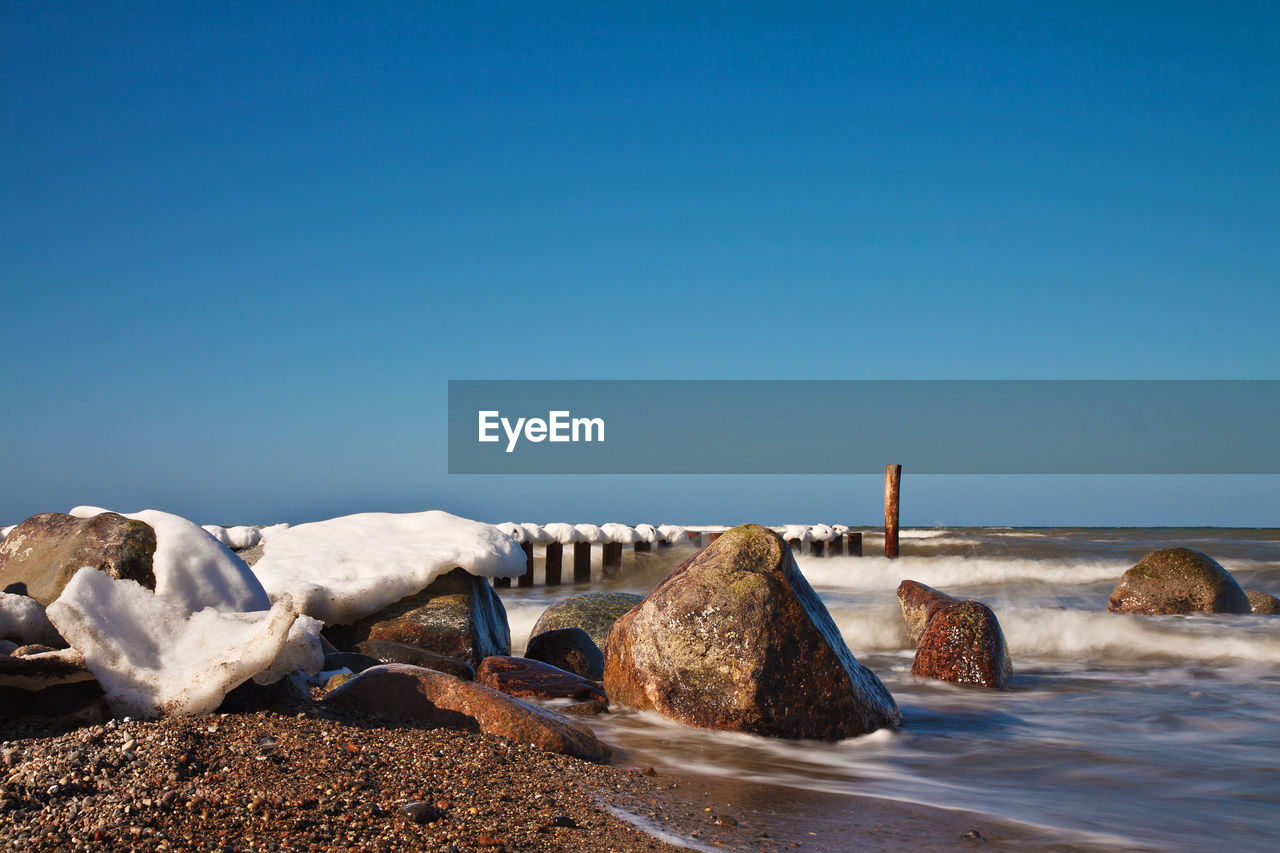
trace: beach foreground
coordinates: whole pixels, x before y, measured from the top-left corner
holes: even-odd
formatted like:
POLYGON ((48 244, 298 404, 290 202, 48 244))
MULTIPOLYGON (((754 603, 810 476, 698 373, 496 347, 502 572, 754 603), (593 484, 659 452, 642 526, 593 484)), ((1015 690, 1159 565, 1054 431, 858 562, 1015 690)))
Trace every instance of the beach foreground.
POLYGON ((645 770, 593 764, 488 736, 443 729, 392 728, 386 722, 306 704, 272 711, 167 718, 156 722, 118 721, 60 732, 32 723, 1 729, 4 781, 0 791, 0 848, 37 850, 236 850, 499 851, 504 850, 659 851, 683 848, 745 850, 1067 849, 1032 829, 976 815, 880 800, 705 779, 679 779, 645 770))

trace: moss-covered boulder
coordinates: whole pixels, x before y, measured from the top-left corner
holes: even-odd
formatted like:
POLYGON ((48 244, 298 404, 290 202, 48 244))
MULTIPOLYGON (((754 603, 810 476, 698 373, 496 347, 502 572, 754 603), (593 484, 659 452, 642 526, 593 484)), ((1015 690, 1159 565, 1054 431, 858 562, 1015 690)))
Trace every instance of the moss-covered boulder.
POLYGON ((788 546, 775 532, 753 524, 733 528, 666 577, 639 605, 620 618, 613 626, 606 644, 604 686, 613 703, 656 711, 688 725, 780 737, 834 740, 901 725, 901 714, 888 691, 874 674, 859 664, 849 650, 827 610, 799 570, 788 546))
POLYGON ((594 681, 600 681, 603 677, 604 660, 602 651, 586 632, 575 627, 548 631, 532 636, 528 643, 524 657, 543 662, 594 681))
POLYGON ((1280 615, 1280 598, 1264 592, 1254 590, 1246 591, 1246 596, 1251 608, 1252 613, 1262 615, 1280 615))
MULTIPOLYGON (((510 654, 510 633, 505 608, 486 578, 477 577, 459 567, 437 578, 425 589, 349 626, 336 627, 327 631, 330 640, 341 649, 355 649, 363 641, 378 641, 420 648, 475 665, 487 656, 510 654)), ((361 653, 382 657, 362 647, 361 653)))
POLYGON ((897 594, 906 624, 910 642, 914 645, 918 645, 930 618, 939 610, 959 600, 931 587, 912 580, 903 580, 898 587, 897 594))
POLYGON ((1011 659, 1005 639, 994 612, 986 605, 977 601, 953 601, 940 607, 931 614, 920 638, 911 671, 913 675, 973 686, 1006 689, 1012 676, 1011 659))
POLYGON ((1182 614, 1200 612, 1248 614, 1251 610, 1247 596, 1232 576, 1219 564, 1206 554, 1189 548, 1177 547, 1153 551, 1124 573, 1110 596, 1108 608, 1112 612, 1150 614, 1182 614))
POLYGON ((105 512, 89 518, 82 518, 60 513, 41 513, 22 521, 0 544, 0 590, 29 596, 45 606, 57 599, 73 575, 83 566, 95 567, 114 578, 136 581, 148 589, 155 589, 153 562, 156 546, 155 530, 144 522, 126 518, 115 513, 105 512))
POLYGON ((598 648, 603 649, 610 630, 617 619, 640 603, 644 597, 633 593, 614 592, 610 593, 585 593, 571 596, 556 602, 546 609, 534 625, 531 636, 558 629, 579 627, 587 633, 598 648))

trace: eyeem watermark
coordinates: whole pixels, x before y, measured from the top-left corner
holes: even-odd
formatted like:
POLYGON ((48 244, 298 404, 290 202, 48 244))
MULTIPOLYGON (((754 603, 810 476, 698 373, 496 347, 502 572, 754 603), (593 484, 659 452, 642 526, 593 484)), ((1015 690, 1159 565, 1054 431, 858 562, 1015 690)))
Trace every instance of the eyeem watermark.
POLYGON ((498 431, 500 427, 507 440, 506 453, 512 453, 521 437, 532 443, 539 443, 545 440, 552 442, 605 442, 605 423, 603 418, 572 417, 569 410, 549 410, 547 419, 518 417, 514 423, 498 410, 480 410, 478 414, 478 441, 482 443, 495 443, 501 440, 498 431))

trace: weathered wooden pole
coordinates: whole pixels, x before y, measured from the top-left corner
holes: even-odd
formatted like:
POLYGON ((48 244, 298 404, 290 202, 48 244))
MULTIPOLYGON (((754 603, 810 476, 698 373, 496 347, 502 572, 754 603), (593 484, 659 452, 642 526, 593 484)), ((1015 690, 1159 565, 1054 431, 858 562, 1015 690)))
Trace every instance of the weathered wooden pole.
POLYGON ((591 544, 587 542, 576 542, 574 546, 574 583, 580 583, 589 582, 591 578, 591 544))
POLYGON ((651 551, 651 543, 647 541, 638 541, 634 543, 633 549, 635 553, 647 553, 651 551))
POLYGON ((856 532, 852 531, 847 534, 848 550, 849 555, 859 557, 863 556, 863 535, 861 531, 856 532))
POLYGON ((723 532, 713 531, 708 533, 709 542, 713 542, 717 540, 722 534, 723 532))
POLYGON ((844 552, 844 537, 841 535, 837 535, 828 543, 828 556, 841 556, 844 552))
POLYGON ((495 588, 511 588, 511 579, 504 577, 495 577, 493 580, 493 584, 495 588))
POLYGON ((518 579, 518 587, 532 587, 534 578, 534 543, 526 541, 520 544, 525 554, 526 571, 518 579))
POLYGON ((697 531, 686 531, 687 536, 697 547, 701 547, 701 533, 697 531))
POLYGON ((825 548, 825 541, 815 539, 810 541, 810 552, 811 556, 818 557, 824 556, 825 548))
POLYGON ((612 577, 617 575, 620 571, 622 563, 622 558, 623 544, 618 542, 608 542, 603 545, 602 566, 603 573, 607 577, 612 577))
POLYGON ((559 542, 553 542, 546 545, 544 570, 545 574, 545 582, 547 586, 559 586, 562 582, 563 544, 559 542))
POLYGON ((887 558, 897 558, 899 554, 899 509, 900 483, 902 466, 898 464, 891 464, 886 466, 885 482, 885 554, 887 558))
POLYGON ((799 538, 793 538, 786 541, 794 553, 803 553, 802 546, 802 540, 799 538))

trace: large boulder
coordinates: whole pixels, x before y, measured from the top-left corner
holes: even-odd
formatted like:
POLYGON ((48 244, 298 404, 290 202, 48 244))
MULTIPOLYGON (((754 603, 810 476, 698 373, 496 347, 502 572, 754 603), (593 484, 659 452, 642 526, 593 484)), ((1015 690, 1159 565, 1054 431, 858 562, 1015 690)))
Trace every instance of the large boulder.
POLYGON ((1110 596, 1108 610, 1115 612, 1149 614, 1181 614, 1199 612, 1230 613, 1251 613, 1249 600, 1234 578, 1219 564, 1206 554, 1187 548, 1177 547, 1153 551, 1124 573, 1110 596))
POLYGON ((608 593, 584 593, 571 596, 556 602, 546 609, 536 622, 531 632, 532 637, 552 630, 568 628, 579 628, 585 631, 599 648, 603 649, 613 624, 623 615, 640 603, 644 597, 633 593, 612 592, 608 593))
POLYGON ((341 647, 353 648, 365 641, 389 642, 420 648, 476 665, 487 656, 510 654, 510 633, 505 609, 486 578, 478 577, 459 567, 435 579, 428 587, 348 627, 331 630, 328 635, 341 647))
POLYGON ((652 709, 688 725, 781 737, 834 740, 901 725, 901 715, 891 695, 875 675, 855 661, 828 612, 797 567, 789 546, 774 532, 755 524, 731 529, 698 554, 674 570, 639 605, 615 622, 606 645, 604 686, 611 701, 641 709, 652 709))
POLYGON ((156 585, 152 562, 158 543, 154 529, 145 522, 126 518, 116 513, 105 512, 87 519, 61 513, 41 513, 22 521, 0 544, 0 590, 28 596, 46 606, 57 599, 73 575, 83 566, 94 567, 115 578, 133 580, 152 590, 156 585))
POLYGON ((952 601, 935 610, 929 618, 919 642, 911 671, 915 675, 967 685, 1001 689, 1007 688, 1012 674, 1011 660, 1005 639, 995 615, 988 606, 979 601, 952 601))
POLYGON ((326 695, 321 704, 423 725, 438 726, 491 734, 521 743, 529 743, 551 752, 563 753, 592 761, 604 761, 609 751, 586 725, 558 714, 521 701, 491 688, 428 669, 404 665, 390 664, 371 668, 348 680, 326 695))
POLYGON ((1273 595, 1260 591, 1251 590, 1245 592, 1250 605, 1252 613, 1262 615, 1280 615, 1280 599, 1273 595))
POLYGON ((602 651, 586 632, 579 628, 564 628, 544 632, 530 638, 524 657, 543 662, 594 681, 600 681, 603 677, 604 660, 602 651))
POLYGON ((512 696, 541 699, 573 699, 579 702, 594 701, 607 701, 606 694, 597 684, 581 676, 540 661, 508 656, 492 656, 484 660, 476 670, 475 681, 512 696))
POLYGON ((918 645, 930 618, 940 609, 958 602, 955 598, 931 587, 911 580, 903 580, 896 591, 906 624, 909 638, 912 645, 918 645))

